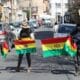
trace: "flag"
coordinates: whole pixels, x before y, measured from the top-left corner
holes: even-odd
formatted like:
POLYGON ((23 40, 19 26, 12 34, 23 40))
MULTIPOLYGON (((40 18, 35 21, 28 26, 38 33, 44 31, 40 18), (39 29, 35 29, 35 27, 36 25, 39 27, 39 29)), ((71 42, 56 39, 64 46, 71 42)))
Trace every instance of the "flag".
POLYGON ((73 44, 71 45, 71 41, 68 39, 68 37, 48 38, 48 39, 41 40, 41 44, 42 44, 42 51, 44 52, 42 54, 44 58, 53 56, 70 55, 70 56, 75 56, 76 53, 76 48, 73 46, 73 44), (69 48, 71 50, 71 52, 69 52, 69 48), (68 43, 70 43, 69 45, 68 43), (68 39, 68 40, 67 39, 68 39), (67 42, 66 42, 67 41, 67 42), (73 50, 74 50, 74 51, 73 50))
POLYGON ((9 51, 9 47, 6 41, 2 43, 1 50, 1 54, 3 58, 7 58, 5 57, 7 56, 9 51))
POLYGON ((41 39, 43 53, 43 57, 57 56, 59 56, 63 54, 63 50, 65 42, 67 38, 68 37, 60 37, 58 38, 50 38, 42 40, 41 39))
POLYGON ((18 40, 20 39, 16 39, 14 42, 16 51, 17 54, 21 54, 32 53, 36 52, 36 49, 35 40, 34 40, 30 38, 21 38, 23 39, 18 40))
POLYGON ((76 56, 77 52, 77 47, 76 43, 74 43, 72 42, 72 38, 70 37, 68 37, 67 41, 65 43, 64 48, 65 50, 68 54, 69 55, 72 57, 76 56))

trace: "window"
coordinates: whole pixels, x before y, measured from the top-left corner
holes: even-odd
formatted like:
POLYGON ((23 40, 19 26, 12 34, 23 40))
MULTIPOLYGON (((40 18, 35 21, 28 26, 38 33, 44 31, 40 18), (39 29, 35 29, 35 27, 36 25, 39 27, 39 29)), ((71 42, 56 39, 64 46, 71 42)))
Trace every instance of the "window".
POLYGON ((65 3, 65 8, 68 8, 68 3, 65 3))
POLYGON ((49 8, 51 8, 51 4, 49 4, 49 8))
POLYGON ((32 7, 32 13, 37 13, 38 9, 37 5, 36 7, 32 7))
POLYGON ((56 3, 56 8, 61 8, 61 3, 56 3))

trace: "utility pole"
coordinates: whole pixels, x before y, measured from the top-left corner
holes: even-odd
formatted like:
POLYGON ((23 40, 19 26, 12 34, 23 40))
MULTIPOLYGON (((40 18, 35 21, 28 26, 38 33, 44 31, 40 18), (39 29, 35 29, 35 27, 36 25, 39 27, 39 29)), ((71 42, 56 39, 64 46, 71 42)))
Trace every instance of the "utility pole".
POLYGON ((62 10, 62 23, 64 23, 64 4, 63 0, 61 0, 62 10))
POLYGON ((13 7, 12 2, 14 1, 10 0, 11 8, 11 17, 10 15, 11 19, 11 23, 13 19, 13 7))
POLYGON ((29 10, 30 16, 29 14, 29 19, 31 19, 32 15, 32 0, 29 0, 29 10))

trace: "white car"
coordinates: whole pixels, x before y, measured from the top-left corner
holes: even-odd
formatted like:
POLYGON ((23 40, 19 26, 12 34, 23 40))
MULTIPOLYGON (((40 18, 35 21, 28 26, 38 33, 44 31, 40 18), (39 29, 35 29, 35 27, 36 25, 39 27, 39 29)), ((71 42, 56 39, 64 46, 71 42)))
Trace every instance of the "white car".
POLYGON ((16 27, 12 25, 10 25, 12 33, 16 36, 14 37, 17 38, 19 37, 20 30, 21 32, 21 27, 19 26, 16 27))
POLYGON ((38 22, 34 19, 30 19, 29 22, 29 26, 32 28, 38 28, 39 27, 38 22))

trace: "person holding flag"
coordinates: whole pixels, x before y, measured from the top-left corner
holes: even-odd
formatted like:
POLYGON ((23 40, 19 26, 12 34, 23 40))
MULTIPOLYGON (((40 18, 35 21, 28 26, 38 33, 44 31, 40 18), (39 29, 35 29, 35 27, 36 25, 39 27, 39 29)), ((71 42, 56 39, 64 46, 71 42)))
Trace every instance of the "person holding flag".
MULTIPOLYGON (((31 33, 33 32, 31 30, 28 26, 28 24, 26 20, 25 19, 22 23, 21 28, 22 26, 22 31, 21 29, 19 39, 25 38, 29 38, 31 33)), ((20 67, 22 60, 24 54, 19 54, 18 58, 18 62, 16 70, 16 72, 20 72, 20 67)), ((27 71, 30 72, 31 68, 31 58, 30 53, 26 53, 26 60, 27 58, 28 67, 27 71)), ((26 44, 26 46, 27 46, 27 45, 26 44)))

